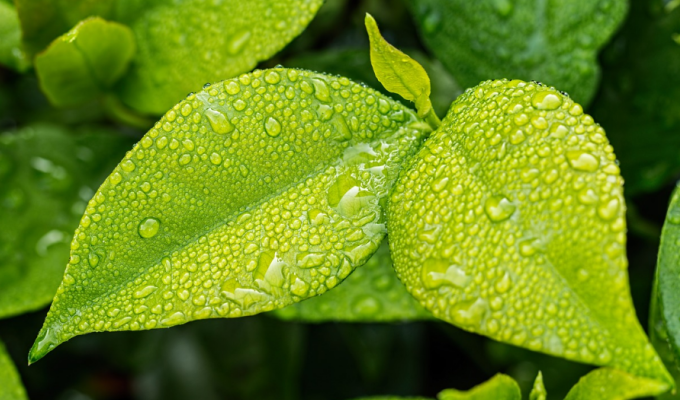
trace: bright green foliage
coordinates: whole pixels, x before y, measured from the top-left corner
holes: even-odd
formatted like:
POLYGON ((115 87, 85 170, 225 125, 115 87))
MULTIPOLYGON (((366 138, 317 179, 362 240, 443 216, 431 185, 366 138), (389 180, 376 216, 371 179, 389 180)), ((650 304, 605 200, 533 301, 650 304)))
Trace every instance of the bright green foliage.
POLYGON ((168 327, 197 319, 246 316, 282 307, 322 293, 338 284, 374 253, 386 233, 382 207, 404 159, 414 154, 429 129, 412 111, 374 91, 343 78, 280 68, 255 72, 211 86, 176 105, 143 138, 113 172, 88 205, 71 247, 71 258, 49 314, 28 359, 34 362, 60 343, 76 335, 94 331, 133 330, 168 327))
POLYGON ((425 117, 432 112, 432 105, 429 98, 431 90, 430 80, 424 68, 416 61, 391 45, 382 37, 375 20, 371 15, 367 14, 365 18, 365 23, 371 44, 370 51, 371 63, 377 78, 388 91, 395 93, 410 101, 415 102, 419 117, 425 117))
POLYGON ((546 400, 547 396, 547 392, 544 385, 542 373, 541 374, 540 370, 534 382, 534 384, 529 396, 529 400, 546 400))
POLYGON ((19 376, 13 363, 6 351, 4 344, 0 341, 0 400, 23 400, 28 398, 19 376))
POLYGON ((438 400, 521 400, 522 398, 520 389, 516 381, 512 378, 503 374, 497 374, 492 378, 485 382, 467 391, 461 391, 454 389, 448 389, 443 391, 438 394, 438 400))
POLYGON ((0 64, 7 66, 20 72, 22 72, 29 68, 30 63, 23 50, 21 44, 21 33, 16 9, 11 4, 0 1, 0 64))
POLYGON ((625 16, 627 4, 626 0, 559 0, 553 1, 537 0, 483 0, 479 1, 457 0, 409 0, 424 40, 431 50, 449 69, 459 83, 466 87, 470 87, 485 79, 510 78, 538 81, 564 89, 575 99, 583 104, 588 104, 594 95, 599 79, 599 69, 596 58, 599 48, 605 44, 625 16))
POLYGON ((669 389, 668 384, 655 380, 638 377, 612 368, 601 368, 593 371, 582 377, 579 381, 570 391, 564 400, 624 400, 657 395, 666 391, 669 389))
POLYGON ((486 81, 457 98, 441 127, 428 140, 408 168, 404 168, 389 202, 388 219, 392 256, 399 277, 413 295, 437 317, 469 330, 501 341, 577 361, 620 368, 635 375, 666 381, 671 380, 636 319, 629 292, 627 272, 625 206, 619 169, 603 129, 573 101, 552 88, 520 81, 486 81))
POLYGON ((405 320, 428 319, 432 318, 431 314, 422 308, 408 292, 395 274, 390 256, 388 242, 384 241, 373 256, 363 265, 358 268, 337 288, 322 295, 289 306, 273 312, 282 319, 300 320, 310 322, 336 321, 357 322, 381 322, 405 320))
POLYGON ((130 139, 98 129, 74 133, 54 125, 37 125, 12 133, 0 134, 0 219, 3 228, 0 232, 0 318, 11 316, 43 307, 51 301, 62 277, 65 265, 68 261, 69 247, 73 232, 88 201, 96 189, 131 144, 130 139))
POLYGON ((44 51, 35 58, 35 68, 43 91, 53 104, 59 106, 69 106, 81 104, 109 90, 126 70, 135 51, 135 41, 132 31, 124 25, 113 22, 108 22, 96 16, 84 20, 67 33, 58 38, 44 51))

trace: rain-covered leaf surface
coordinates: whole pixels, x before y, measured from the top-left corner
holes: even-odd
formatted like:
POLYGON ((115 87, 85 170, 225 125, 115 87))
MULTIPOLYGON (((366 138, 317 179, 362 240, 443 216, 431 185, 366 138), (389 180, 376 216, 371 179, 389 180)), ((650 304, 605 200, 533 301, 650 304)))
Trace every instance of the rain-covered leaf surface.
POLYGON ((535 380, 531 391, 529 395, 529 400, 546 400, 547 396, 547 392, 544 385, 542 372, 541 374, 540 370, 535 380))
POLYGON ((670 378, 637 321, 628 286, 625 211, 621 179, 614 154, 602 128, 573 101, 552 88, 519 81, 487 81, 459 96, 442 124, 398 178, 388 209, 391 254, 399 277, 413 295, 437 317, 470 331, 480 333, 504 342, 590 364, 614 366, 633 374, 669 383, 670 378))
POLYGON ((607 72, 603 78, 601 93, 593 104, 592 111, 594 117, 604 126, 621 162, 622 173, 626 182, 626 192, 628 196, 640 193, 653 191, 677 178, 680 173, 680 77, 680 46, 671 39, 672 33, 680 31, 680 7, 666 8, 661 0, 645 2, 631 1, 630 17, 621 32, 604 53, 602 59, 607 72))
POLYGON ((211 86, 177 104, 142 139, 112 173, 88 205, 71 246, 71 258, 49 314, 28 359, 34 361, 73 336, 95 331, 133 330, 169 327, 197 319, 246 316, 282 307, 322 293, 338 284, 375 252, 386 232, 382 206, 404 159, 416 151, 428 129, 412 111, 374 91, 348 80, 299 70, 280 68, 255 72, 211 86))
POLYGON ((21 46, 21 34, 18 16, 16 10, 12 4, 0 1, 0 64, 4 65, 21 72, 25 71, 31 65, 21 46))
POLYGON ((657 395, 664 392, 670 388, 667 384, 654 380, 639 377, 611 368, 599 368, 589 373, 579 380, 579 381, 566 396, 565 400, 626 400, 657 395))
POLYGON ((7 353, 4 345, 0 340, 0 400, 24 400, 28 399, 18 373, 13 362, 7 353))
POLYGON ((626 12, 627 4, 626 0, 515 0, 488 0, 478 1, 456 0, 408 0, 424 40, 430 49, 448 68, 463 87, 472 87, 482 80, 506 78, 512 79, 537 80, 565 91, 582 104, 588 104, 594 95, 599 81, 599 67, 597 63, 597 52, 608 40, 622 21, 626 12))
POLYGON ((462 391, 454 389, 448 389, 443 391, 438 394, 438 400, 521 400, 522 398, 520 389, 516 381, 512 378, 503 374, 497 374, 492 378, 485 382, 467 391, 462 391))
POLYGON ((51 125, 36 125, 14 132, 0 133, 0 219, 3 228, 0 232, 0 318, 11 316, 40 308, 48 304, 55 294, 69 258, 69 242, 87 203, 99 185, 132 143, 130 139, 102 129, 83 129, 74 133, 62 127, 51 125))
POLYGON ((35 58, 35 67, 42 89, 52 104, 59 106, 71 106, 80 104, 93 99, 110 89, 126 70, 135 51, 135 40, 132 32, 127 26, 113 22, 109 22, 97 17, 92 17, 82 21, 71 30, 53 41, 49 47, 35 58))
POLYGON ((278 318, 311 322, 335 321, 358 322, 382 322, 421 319, 431 319, 432 317, 410 294, 398 279, 392 265, 387 241, 385 240, 380 246, 374 255, 363 265, 359 267, 337 288, 324 294, 289 306, 273 312, 278 318))

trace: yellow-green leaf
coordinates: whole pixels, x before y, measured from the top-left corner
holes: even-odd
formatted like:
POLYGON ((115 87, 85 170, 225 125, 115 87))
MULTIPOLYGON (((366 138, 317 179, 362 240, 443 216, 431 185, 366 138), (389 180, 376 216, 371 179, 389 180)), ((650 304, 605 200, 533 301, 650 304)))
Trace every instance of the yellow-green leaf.
POLYGON ((638 377, 616 369, 608 368, 601 368, 593 371, 582 377, 579 381, 569 392, 564 400, 625 400, 658 395, 663 393, 670 389, 669 385, 663 382, 656 380, 638 377))
POLYGON ((19 21, 16 10, 12 4, 0 2, 0 63, 16 70, 22 72, 30 67, 30 62, 23 49, 21 42, 21 34, 19 21))
POLYGON ((6 351, 4 344, 0 340, 0 400, 27 400, 28 398, 18 373, 14 364, 6 351))
POLYGON ((619 168, 604 131, 577 103, 553 88, 520 81, 487 81, 461 95, 452 105, 448 115, 400 177, 387 208, 392 256, 397 273, 408 289, 435 316, 465 329, 511 344, 586 363, 615 367, 632 374, 669 384, 673 383, 637 320, 630 294, 627 274, 625 205, 619 168))
POLYGON ((126 70, 135 52, 135 40, 132 32, 127 26, 114 22, 109 22, 97 17, 93 17, 82 21, 70 31, 57 39, 43 52, 35 57, 35 67, 42 89, 52 104, 59 106, 72 106, 86 102, 109 90, 126 70))
POLYGON ((487 381, 467 391, 461 391, 454 389, 448 389, 443 391, 438 394, 438 400, 521 400, 522 398, 520 389, 516 381, 512 378, 503 374, 498 374, 487 381))
POLYGON ((149 329, 168 327, 198 319, 245 316, 280 308, 326 291, 341 282, 353 269, 369 260, 385 235, 383 205, 404 159, 415 153, 428 129, 411 110, 371 89, 345 79, 300 70, 279 68, 251 73, 210 86, 174 106, 126 156, 90 201, 71 245, 71 259, 43 327, 28 357, 34 362, 62 342, 87 332, 149 329))
POLYGON ((529 400, 546 400, 547 396, 547 392, 544 385, 542 373, 543 372, 539 371, 529 396, 529 400))

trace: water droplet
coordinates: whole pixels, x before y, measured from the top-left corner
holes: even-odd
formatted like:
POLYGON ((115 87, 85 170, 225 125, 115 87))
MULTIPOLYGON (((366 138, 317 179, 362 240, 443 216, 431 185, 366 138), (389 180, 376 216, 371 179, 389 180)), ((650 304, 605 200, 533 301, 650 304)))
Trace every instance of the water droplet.
POLYGON ((464 326, 475 327, 480 326, 487 309, 487 305, 485 299, 479 298, 474 301, 465 301, 454 304, 449 311, 449 315, 453 322, 464 326))
POLYGON ((536 108, 540 110, 553 110, 558 108, 562 104, 562 100, 558 94, 548 91, 537 91, 532 97, 532 105, 536 108))
POLYGON ((219 134, 225 134, 230 132, 234 130, 234 126, 230 123, 226 115, 221 111, 208 108, 204 113, 208 120, 213 131, 219 134))
POLYGON ((154 291, 158 289, 156 286, 147 286, 135 292, 134 291, 133 297, 138 299, 146 297, 153 293, 154 291))
POLYGON ((432 182, 431 186, 433 191, 435 192, 439 192, 443 190, 449 182, 449 178, 445 176, 445 177, 440 178, 432 182))
POLYGON ((484 211, 491 221, 496 222, 500 222, 509 218, 516 210, 516 206, 507 198, 503 196, 490 196, 485 202, 484 207, 484 211))
POLYGON ((179 311, 173 314, 167 318, 160 321, 162 325, 167 326, 172 326, 180 324, 184 322, 186 318, 185 314, 179 311))
POLYGON ((265 123, 265 129, 268 135, 272 137, 276 137, 280 134, 282 129, 281 125, 278 120, 272 117, 268 117, 265 123))
POLYGON ((373 203, 375 196, 372 192, 361 187, 359 182, 350 176, 344 175, 340 175, 328 189, 328 202, 330 206, 335 208, 340 214, 349 217, 355 216, 361 214, 366 207, 370 207, 373 203))
POLYGON ((243 31, 235 34, 232 38, 227 47, 227 51, 232 55, 238 54, 245 46, 251 36, 251 31, 243 31))
POLYGON ((572 168, 580 171, 591 172, 595 172, 599 166, 599 162, 597 158, 591 154, 584 151, 577 150, 567 151, 567 157, 568 161, 572 168))
POLYGON ((471 279, 460 267, 445 260, 428 258, 424 261, 421 273, 421 277, 424 286, 428 289, 435 289, 443 285, 456 286, 454 287, 463 288, 467 286, 471 280, 471 279))
POLYGON ((231 95, 235 95, 239 93, 241 89, 239 84, 234 80, 230 80, 232 81, 225 82, 225 89, 227 93, 231 95))
POLYGON ((88 262, 90 266, 94 268, 97 267, 100 261, 100 257, 93 251, 90 251, 88 255, 88 262))
POLYGON ((602 204, 598 207, 597 211, 599 216, 604 220, 610 220, 614 218, 618 215, 619 208, 620 206, 620 202, 618 198, 612 198, 607 201, 602 202, 602 204))
POLYGON ((278 83, 280 80, 280 75, 275 71, 270 71, 266 73, 265 78, 264 78, 267 83, 274 84, 278 83))
POLYGON ((145 218, 139 225, 138 229, 139 235, 143 238, 151 238, 155 236, 158 232, 160 227, 160 221, 155 218, 145 218))
POLYGON ((124 161, 121 164, 121 168, 126 172, 132 172, 136 167, 134 163, 130 160, 129 159, 124 161))
POLYGON ((314 78, 310 80, 314 86, 314 96, 319 100, 323 102, 330 102, 331 100, 330 93, 329 89, 327 85, 323 80, 314 78))

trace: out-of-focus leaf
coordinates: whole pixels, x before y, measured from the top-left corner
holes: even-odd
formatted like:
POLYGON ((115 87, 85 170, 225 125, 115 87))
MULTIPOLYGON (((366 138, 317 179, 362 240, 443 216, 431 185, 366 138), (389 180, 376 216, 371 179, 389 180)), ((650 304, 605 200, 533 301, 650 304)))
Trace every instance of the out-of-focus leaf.
POLYGON ((27 400, 28 398, 18 373, 11 359, 7 353, 4 345, 0 340, 0 400, 27 400))
POLYGON ((132 31, 127 27, 118 23, 106 21, 96 16, 79 22, 72 30, 58 38, 43 52, 35 57, 35 67, 42 89, 52 104, 59 106, 71 106, 86 102, 109 90, 126 70, 135 51, 135 43, 132 31))
POLYGON ((406 107, 350 80, 299 70, 279 68, 255 72, 208 87, 178 104, 163 117, 119 164, 90 202, 72 241, 70 262, 49 313, 28 358, 34 362, 62 342, 87 332, 163 328, 198 319, 245 316, 284 307, 332 288, 370 258, 385 235, 383 205, 404 159, 415 153, 430 128, 406 107))
MULTIPOLYGON (((349 78, 363 83, 386 94, 391 95, 380 83, 373 72, 368 51, 364 49, 333 49, 310 53, 303 53, 285 61, 285 66, 302 68, 345 76, 349 78)), ((444 116, 454 99, 461 94, 462 90, 453 79, 440 62, 434 59, 430 59, 424 54, 416 50, 408 49, 406 52, 422 65, 431 80, 431 100, 436 113, 444 116)), ((406 105, 410 105, 408 101, 397 99, 406 105)))
POLYGON ((593 371, 581 378, 568 394, 565 400, 625 400, 658 395, 668 390, 671 387, 666 383, 650 379, 638 377, 616 369, 608 368, 601 368, 593 371))
POLYGON ((592 108, 593 116, 604 126, 621 162, 621 170, 626 182, 626 195, 652 191, 676 178, 680 172, 680 85, 680 47, 669 37, 680 29, 680 7, 667 12, 661 0, 631 2, 631 13, 621 32, 604 53, 602 58, 605 71, 601 91, 592 108))
POLYGON ((587 105, 595 93, 599 79, 599 68, 597 62, 597 52, 607 41, 624 18, 627 6, 626 0, 561 0, 551 1, 519 0, 487 0, 479 1, 457 0, 408 0, 425 43, 453 74, 456 80, 464 87, 471 87, 483 80, 504 78, 530 80, 537 80, 566 91, 577 101, 587 105))
POLYGON ((534 384, 529 396, 529 400, 546 400, 547 396, 547 392, 544 385, 542 373, 541 374, 540 370, 534 382, 534 384))
POLYGON ((21 34, 17 12, 13 5, 4 2, 0 2, 0 64, 4 65, 20 72, 24 71, 30 67, 30 63, 22 47, 21 40, 21 34))
POLYGON ((61 127, 50 125, 35 125, 13 133, 0 133, 0 219, 2 227, 0 231, 0 318, 11 316, 40 308, 48 304, 56 292, 69 256, 69 246, 73 232, 86 205, 96 189, 131 144, 131 140, 99 128, 91 129, 75 134, 61 127))
POLYGON ((511 344, 581 362, 614 367, 667 384, 673 382, 638 324, 629 291, 627 271, 625 205, 619 168, 603 129, 576 103, 553 88, 517 81, 486 81, 457 98, 440 128, 430 137, 408 167, 403 169, 387 207, 391 254, 397 273, 408 289, 434 316, 460 327, 511 344))
POLYGON ((381 322, 432 318, 431 314, 422 308, 409 293, 397 277, 392 266, 388 244, 385 240, 368 262, 355 270, 339 287, 320 296, 314 297, 273 312, 278 318, 311 322, 337 321, 356 322, 381 322))
POLYGON ((503 374, 497 374, 489 380, 467 391, 461 391, 454 389, 448 389, 443 391, 438 394, 438 400, 521 400, 522 398, 520 389, 516 381, 512 378, 503 374))

